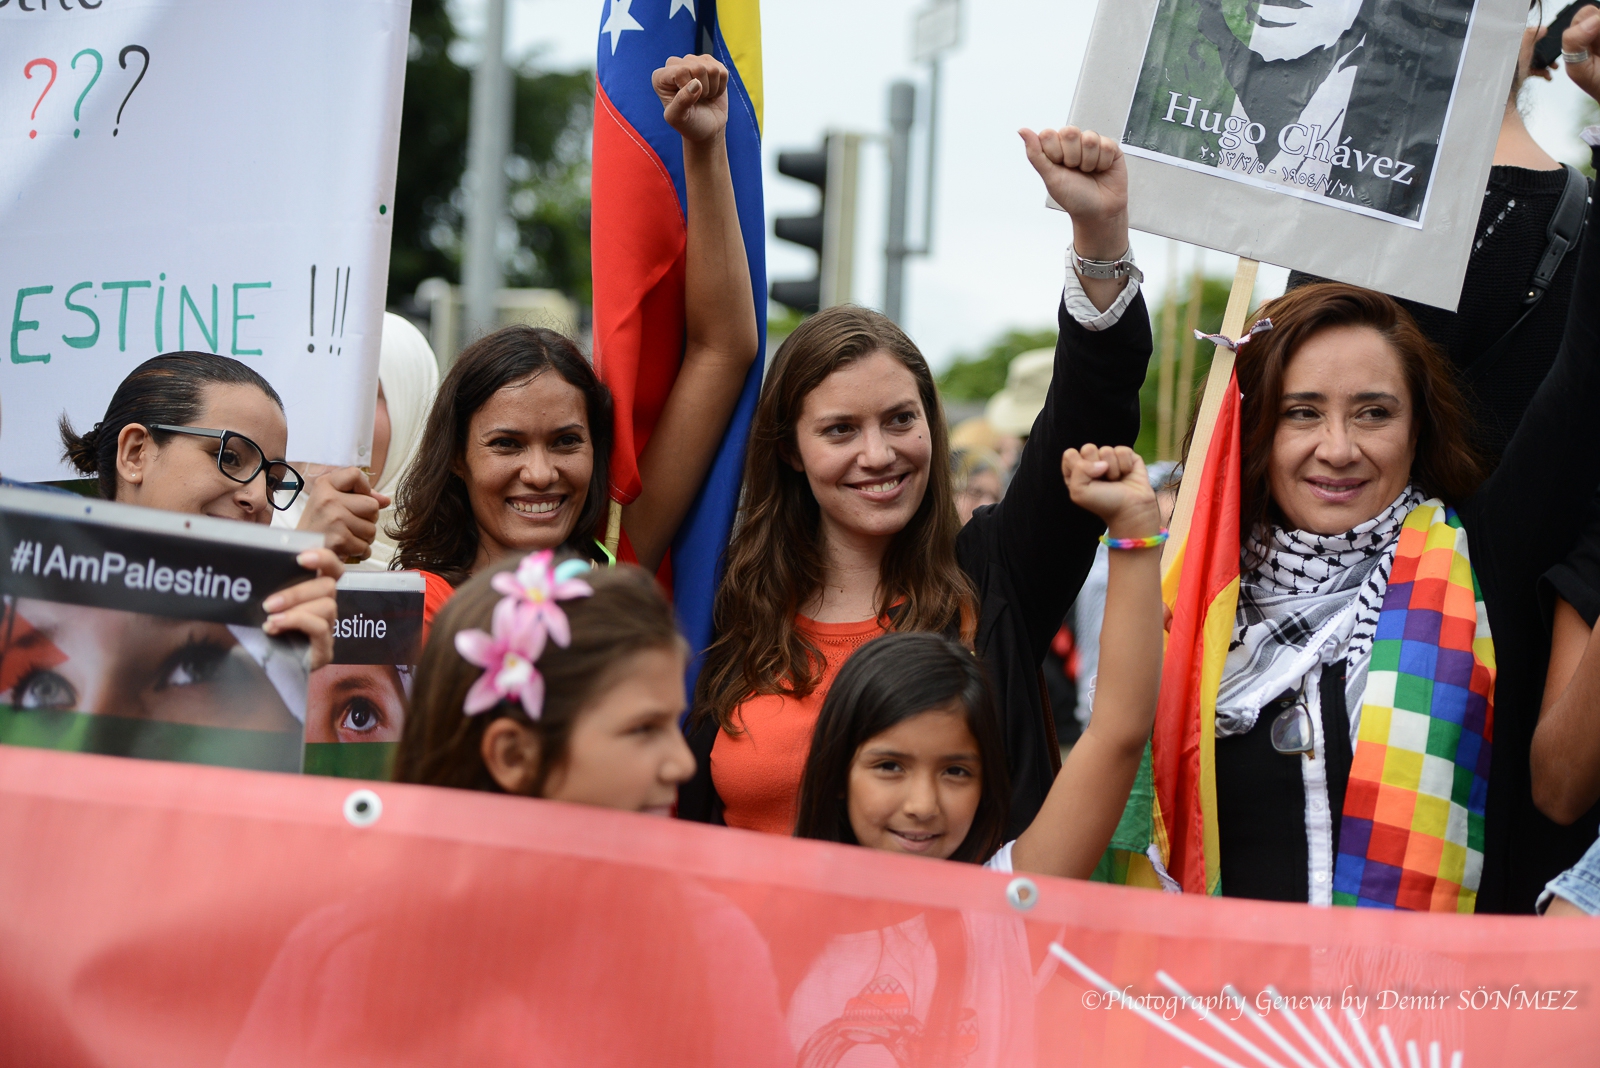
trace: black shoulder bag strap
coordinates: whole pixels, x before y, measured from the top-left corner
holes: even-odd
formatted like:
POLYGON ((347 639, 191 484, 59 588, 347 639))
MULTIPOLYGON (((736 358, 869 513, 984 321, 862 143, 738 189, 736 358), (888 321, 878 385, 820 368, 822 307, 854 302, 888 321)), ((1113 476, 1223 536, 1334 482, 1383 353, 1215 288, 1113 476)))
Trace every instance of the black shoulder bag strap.
POLYGON ((1467 369, 1466 376, 1471 380, 1480 380, 1504 352, 1515 334, 1542 301, 1566 255, 1577 245, 1585 226, 1589 193, 1588 179, 1575 167, 1564 164, 1566 184, 1547 228, 1547 244, 1531 278, 1523 301, 1524 311, 1509 329, 1467 369))

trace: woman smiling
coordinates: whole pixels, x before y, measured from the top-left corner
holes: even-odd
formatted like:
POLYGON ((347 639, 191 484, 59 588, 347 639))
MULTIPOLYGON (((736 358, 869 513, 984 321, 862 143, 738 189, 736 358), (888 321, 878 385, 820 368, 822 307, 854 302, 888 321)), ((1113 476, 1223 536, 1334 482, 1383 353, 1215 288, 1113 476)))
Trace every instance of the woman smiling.
MULTIPOLYGON (((238 360, 203 352, 174 352, 144 361, 117 387, 102 421, 80 436, 63 415, 60 428, 65 457, 83 475, 96 477, 103 498, 163 510, 268 525, 275 511, 290 508, 304 487, 303 477, 283 460, 289 432, 280 397, 262 377, 238 360)), ((318 576, 272 594, 263 603, 269 615, 262 628, 269 635, 300 631, 311 641, 311 669, 331 662, 336 582, 344 567, 328 548, 300 553, 299 564, 318 576)))
POLYGON ((1103 522, 1071 502, 1060 471, 1063 452, 1088 442, 1131 445, 1138 428, 1137 394, 1151 351, 1151 335, 1129 250, 1121 153, 1024 131, 1028 155, 1055 200, 1072 214, 1075 247, 1063 294, 1053 382, 1004 501, 977 509, 963 528, 957 516, 946 427, 931 372, 914 343, 884 315, 851 306, 830 308, 811 317, 784 342, 768 372, 750 435, 740 515, 715 607, 716 636, 700 673, 692 738, 700 771, 680 792, 680 816, 783 834, 792 832, 801 775, 820 707, 841 665, 858 646, 888 630, 944 632, 982 655, 995 682, 1011 785, 1010 835, 1032 822, 1054 779, 1060 756, 1044 701, 1039 665, 1093 559, 1103 522))
MULTIPOLYGON (((1246 532, 1236 629, 1217 700, 1217 798, 1224 894, 1330 904, 1336 892, 1369 899, 1410 908, 1471 902, 1479 881, 1468 877, 1470 839, 1482 861, 1483 796, 1493 724, 1490 698, 1496 663, 1486 624, 1480 628, 1472 578, 1486 578, 1477 491, 1483 472, 1471 449, 1464 406, 1445 361, 1391 298, 1347 285, 1304 286, 1262 308, 1272 327, 1240 344, 1237 368, 1241 393, 1241 530, 1246 532), (1432 873, 1401 877, 1409 839, 1374 843, 1372 827, 1385 780, 1372 783, 1374 754, 1404 746, 1388 734, 1397 728, 1432 735, 1430 776, 1451 770, 1443 805, 1461 785, 1459 856, 1444 847, 1432 873), (1419 705, 1407 691, 1421 686, 1434 693, 1419 705)), ((1418 780, 1383 803, 1429 810, 1438 784, 1418 780)), ((1447 844, 1448 813, 1429 837, 1447 844)))
MULTIPOLYGON (((445 377, 426 424, 416 460, 397 492, 396 568, 421 569, 428 583, 425 619, 428 624, 457 586, 512 552, 561 548, 595 559, 604 554, 597 542, 609 497, 608 465, 613 438, 611 396, 573 342, 550 330, 510 326, 470 344, 445 377)), ((620 511, 625 553, 654 572, 704 480, 759 346, 753 299, 724 136, 728 113, 728 70, 708 55, 673 58, 652 77, 667 120, 683 137, 687 201, 684 261, 685 343, 682 364, 639 464, 643 492, 620 511)))
MULTIPOLYGON (((1525 843, 1537 839, 1529 779, 1529 738, 1536 719, 1544 664, 1528 651, 1549 622, 1538 606, 1538 578, 1561 560, 1579 533, 1600 448, 1591 424, 1600 396, 1600 303, 1574 300, 1559 355, 1492 475, 1483 479, 1460 397, 1447 364, 1394 299, 1352 285, 1307 285, 1264 305, 1254 326, 1239 342, 1241 574, 1237 616, 1216 700, 1215 782, 1221 893, 1251 898, 1451 912, 1532 910, 1542 862, 1525 843)), ((1600 242, 1583 247, 1573 291, 1593 293, 1600 284, 1600 242)), ((1105 138, 1068 127, 1060 136, 1121 153, 1105 138)), ((1600 35, 1599 18, 1586 31, 1591 46, 1600 35)))

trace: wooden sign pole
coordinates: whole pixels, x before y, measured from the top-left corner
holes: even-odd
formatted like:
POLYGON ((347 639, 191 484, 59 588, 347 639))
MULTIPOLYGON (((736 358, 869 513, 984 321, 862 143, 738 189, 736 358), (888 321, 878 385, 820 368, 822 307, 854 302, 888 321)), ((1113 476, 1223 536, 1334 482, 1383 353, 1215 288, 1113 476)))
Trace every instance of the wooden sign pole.
POLYGON ((1203 297, 1203 273, 1197 261, 1190 278, 1190 294, 1183 329, 1179 337, 1181 343, 1175 403, 1173 455, 1183 448, 1182 436, 1187 430, 1194 403, 1194 364, 1199 344, 1193 335, 1198 326, 1203 297))
POLYGON ((1156 460, 1167 460, 1175 457, 1173 379, 1176 356, 1179 344, 1176 294, 1178 286, 1177 251, 1176 242, 1169 242, 1168 254, 1167 295, 1161 323, 1161 332, 1156 354, 1158 362, 1157 393, 1157 431, 1156 460))
MULTIPOLYGON (((1181 482, 1177 502, 1169 524, 1170 536, 1163 550, 1162 569, 1164 575, 1173 566, 1179 549, 1185 542, 1195 507, 1201 471, 1204 465, 1206 453, 1234 366, 1234 352, 1218 345, 1213 356, 1189 454, 1184 459, 1184 477, 1181 482)), ((1238 262, 1221 330, 1222 335, 1235 339, 1243 332, 1259 266, 1258 261, 1241 257, 1238 262)))

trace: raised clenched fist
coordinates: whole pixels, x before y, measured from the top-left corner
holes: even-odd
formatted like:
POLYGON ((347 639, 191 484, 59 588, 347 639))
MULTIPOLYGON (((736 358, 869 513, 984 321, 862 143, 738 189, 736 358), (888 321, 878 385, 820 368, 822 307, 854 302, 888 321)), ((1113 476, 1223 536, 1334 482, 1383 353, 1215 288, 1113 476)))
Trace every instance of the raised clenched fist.
POLYGON ((717 136, 724 130, 728 117, 728 70, 711 55, 670 57, 664 66, 652 74, 652 85, 663 103, 665 120, 687 140, 701 142, 717 136))

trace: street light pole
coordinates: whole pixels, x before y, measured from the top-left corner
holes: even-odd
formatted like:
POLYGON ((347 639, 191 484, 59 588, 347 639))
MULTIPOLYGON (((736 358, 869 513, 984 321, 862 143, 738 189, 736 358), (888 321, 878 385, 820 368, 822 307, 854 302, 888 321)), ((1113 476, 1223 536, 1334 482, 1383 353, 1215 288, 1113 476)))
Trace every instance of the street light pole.
POLYGON ((902 322, 905 260, 912 251, 906 242, 909 201, 911 130, 915 118, 916 90, 912 83, 901 81, 890 86, 889 191, 884 286, 884 314, 896 323, 902 322))
POLYGON ((931 254, 936 202, 935 190, 942 54, 960 43, 961 0, 932 0, 917 16, 914 23, 914 51, 916 60, 929 63, 930 72, 924 216, 920 246, 911 246, 907 239, 911 173, 911 130, 916 116, 916 88, 909 82, 895 82, 890 89, 889 200, 885 261, 884 313, 899 324, 904 310, 905 261, 908 256, 925 256, 931 254))
POLYGON ((922 255, 931 254, 935 212, 935 193, 941 76, 941 56, 936 52, 930 60, 930 70, 927 142, 927 171, 925 185, 925 213, 921 248, 915 251, 922 255))
POLYGON ((505 209, 506 186, 505 163, 510 141, 511 99, 505 50, 506 0, 487 0, 482 55, 473 76, 468 151, 467 217, 462 275, 467 337, 494 329, 497 321, 496 298, 502 283, 497 239, 505 209))

